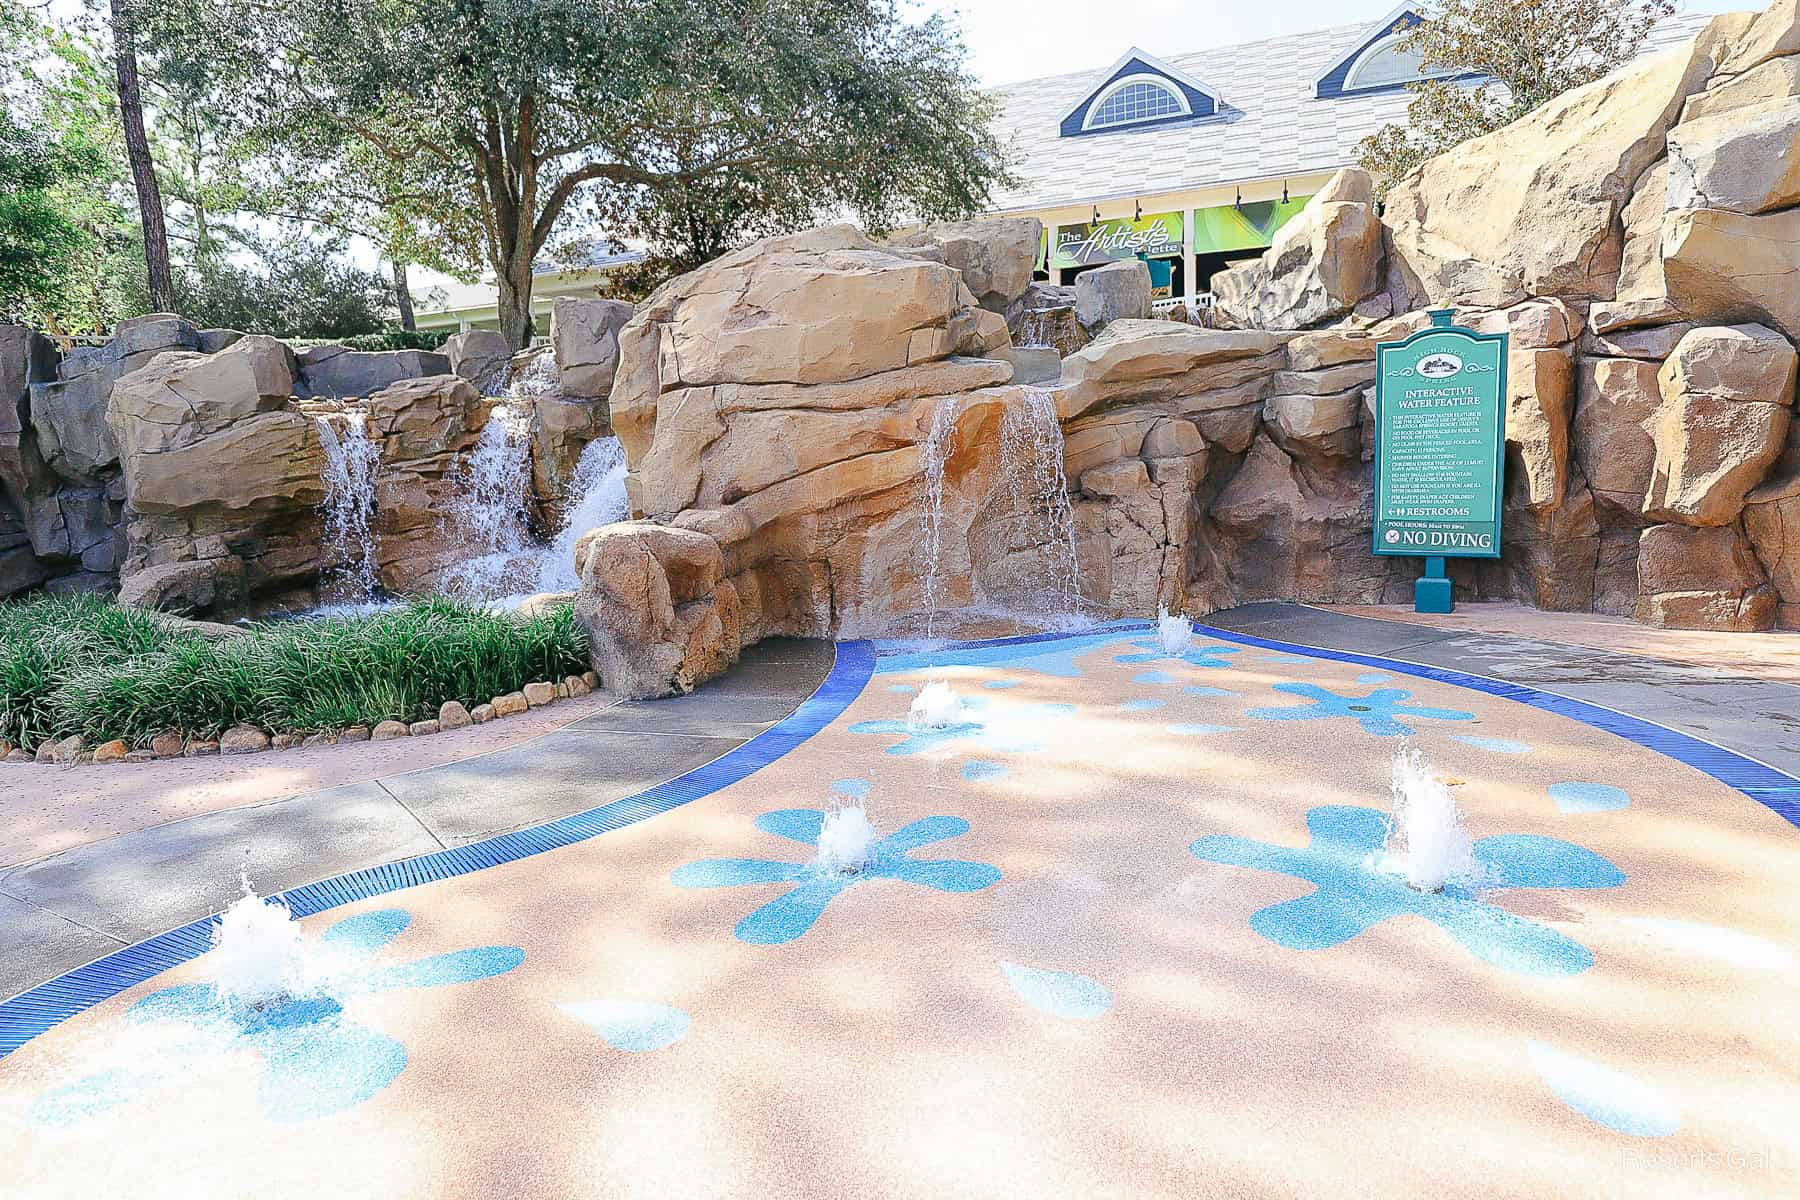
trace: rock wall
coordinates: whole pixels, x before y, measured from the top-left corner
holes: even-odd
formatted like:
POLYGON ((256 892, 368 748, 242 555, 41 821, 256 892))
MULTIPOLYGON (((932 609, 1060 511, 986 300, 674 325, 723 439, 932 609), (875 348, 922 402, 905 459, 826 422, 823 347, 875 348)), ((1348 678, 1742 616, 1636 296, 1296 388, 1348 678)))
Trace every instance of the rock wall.
POLYGON ((1657 625, 1742 630, 1800 617, 1800 438, 1792 439, 1800 260, 1800 23, 1792 0, 1764 12, 1718 17, 1692 44, 1638 63, 1426 164, 1396 187, 1379 214, 1367 176, 1340 172, 1260 259, 1220 281, 1221 330, 1133 317, 1129 268, 1073 294, 1028 283, 1037 238, 1013 221, 959 224, 879 246, 845 225, 762 242, 664 286, 623 329, 612 407, 640 523, 611 529, 620 553, 584 558, 584 605, 599 638, 630 641, 615 608, 700 551, 662 546, 652 528, 700 534, 719 551, 717 574, 690 596, 738 627, 707 635, 676 599, 638 634, 662 647, 642 686, 686 689, 722 658, 769 634, 853 636, 905 628, 924 607, 1006 606, 1044 583, 1060 554, 1056 507, 1067 498, 1082 600, 1100 612, 1145 615, 1160 605, 1195 612, 1258 599, 1401 603, 1419 565, 1370 553, 1375 345, 1422 328, 1427 307, 1453 307, 1459 324, 1511 333, 1502 557, 1451 565, 1462 597, 1515 599, 1548 609, 1628 614, 1657 625), (1054 499, 1019 485, 1020 428, 1047 410, 1062 433, 1064 480, 1054 499), (1036 386, 1020 382, 1040 366, 1012 343, 1025 340, 1061 349, 1060 373, 1036 386), (1105 317, 1085 329, 1082 302, 1105 317))
MULTIPOLYGON (((0 326, 0 598, 38 586, 118 591, 125 601, 218 617, 315 604, 320 573, 337 565, 322 538, 319 422, 361 412, 381 450, 374 518, 379 583, 400 594, 431 590, 466 549, 444 519, 452 466, 471 451, 494 406, 482 394, 506 391, 509 363, 498 335, 475 330, 452 339, 444 352, 364 352, 328 345, 295 352, 275 339, 197 328, 176 315, 154 314, 122 322, 110 343, 59 353, 51 340, 21 326, 0 326)), ((536 519, 553 531, 584 446, 609 431, 607 401, 618 327, 630 313, 615 302, 566 300, 557 305, 562 331, 542 352, 545 369, 506 398, 528 422, 536 519), (568 386, 553 363, 556 349, 572 360, 568 386)))

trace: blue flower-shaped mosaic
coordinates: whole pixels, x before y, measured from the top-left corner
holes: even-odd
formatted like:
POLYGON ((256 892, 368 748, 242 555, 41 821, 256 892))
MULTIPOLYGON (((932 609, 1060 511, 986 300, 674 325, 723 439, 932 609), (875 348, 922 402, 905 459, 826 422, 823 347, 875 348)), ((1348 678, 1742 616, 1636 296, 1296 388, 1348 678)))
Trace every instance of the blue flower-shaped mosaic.
POLYGON ((913 729, 905 719, 883 719, 858 722, 849 726, 849 733, 869 735, 902 735, 902 740, 888 747, 884 753, 901 756, 915 755, 964 741, 997 753, 1030 753, 1042 750, 1051 736, 1045 721, 1070 715, 1077 711, 1074 704, 1056 703, 1009 706, 1003 709, 988 705, 983 697, 963 697, 962 703, 966 719, 958 724, 932 729, 913 729))
MULTIPOLYGON (((759 945, 780 945, 801 937, 812 927, 831 900, 852 887, 878 879, 896 880, 950 893, 974 892, 994 885, 1002 873, 990 864, 956 860, 922 860, 909 857, 914 850, 967 833, 969 822, 954 816, 930 816, 913 822, 872 844, 866 865, 859 872, 826 872, 811 862, 742 858, 702 860, 676 869, 671 882, 682 888, 706 888, 779 883, 798 885, 745 916, 734 929, 737 939, 759 945)), ((816 846, 825 813, 816 809, 792 809, 763 813, 754 822, 761 831, 812 847, 816 846)))
POLYGON ((1412 697, 1409 691, 1392 688, 1376 688, 1364 697, 1339 695, 1316 685, 1305 683, 1280 683, 1272 685, 1275 691, 1310 698, 1310 703, 1280 707, 1261 707, 1248 710, 1247 716, 1268 720, 1318 720, 1344 718, 1356 720, 1367 733, 1387 737, 1412 735, 1416 730, 1399 718, 1459 721, 1474 720, 1474 714, 1464 711, 1403 704, 1412 697))
MULTIPOLYGON (((1453 884, 1440 893, 1422 893, 1373 865, 1388 832, 1387 817, 1372 808, 1320 805, 1306 814, 1311 840, 1304 850, 1225 835, 1204 836, 1191 844, 1191 854, 1205 861, 1280 873, 1313 883, 1317 891, 1261 909, 1251 915, 1249 924, 1260 936, 1290 949, 1307 950, 1336 947, 1392 916, 1416 915, 1435 923, 1480 960, 1516 973, 1545 976, 1575 975, 1593 964, 1590 950, 1551 928, 1484 902, 1473 890, 1453 884)), ((1571 843, 1535 835, 1512 834, 1486 837, 1474 842, 1473 855, 1484 869, 1481 896, 1510 889, 1594 889, 1620 886, 1626 878, 1610 860, 1571 843)))
POLYGON ((1214 644, 1192 645, 1178 656, 1166 653, 1157 640, 1138 640, 1131 643, 1139 652, 1114 656, 1114 662, 1132 664, 1164 660, 1179 661, 1191 666, 1206 668, 1230 668, 1233 664, 1222 656, 1241 653, 1241 649, 1214 644))
POLYGON ((512 946, 476 947, 388 966, 376 965, 375 956, 411 924, 410 914, 399 908, 357 914, 334 923, 320 939, 326 946, 341 953, 343 964, 330 988, 253 1010, 234 1009, 207 983, 172 986, 150 994, 128 1009, 127 1019, 135 1023, 175 1022, 191 1032, 151 1065, 137 1065, 100 1072, 44 1094, 34 1104, 31 1117, 40 1124, 62 1126, 103 1113, 205 1069, 240 1047, 252 1048, 263 1062, 258 1100, 270 1121, 290 1123, 331 1115, 369 1099, 394 1081, 409 1059, 404 1043, 346 1019, 344 1007, 358 996, 404 988, 425 988, 485 979, 511 971, 523 960, 524 951, 512 946))

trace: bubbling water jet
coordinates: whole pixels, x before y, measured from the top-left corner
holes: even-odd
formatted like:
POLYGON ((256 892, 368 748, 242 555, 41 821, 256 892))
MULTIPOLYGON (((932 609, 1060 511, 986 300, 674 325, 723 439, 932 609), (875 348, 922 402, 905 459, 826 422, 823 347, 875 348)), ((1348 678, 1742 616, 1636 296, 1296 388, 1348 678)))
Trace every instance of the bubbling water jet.
POLYGON ((830 874, 858 873, 867 866, 875 839, 875 830, 864 807, 858 802, 828 810, 824 815, 817 841, 816 865, 820 871, 830 874))
POLYGON ((1395 755, 1390 783, 1394 815, 1383 847, 1381 869, 1404 876, 1409 886, 1423 893, 1441 893, 1449 883, 1474 881, 1480 873, 1459 809, 1447 783, 1432 773, 1421 751, 1402 747, 1395 755))
POLYGON ((1169 613, 1166 607, 1159 607, 1157 630, 1159 644, 1164 656, 1179 657, 1187 651, 1192 641, 1193 631, 1191 623, 1183 616, 1169 613))
POLYGON ((942 730, 966 723, 967 715, 962 699, 944 680, 934 680, 927 683, 909 706, 907 721, 908 729, 916 731, 942 730))
POLYGON ((285 904, 258 896, 245 873, 241 877, 242 895, 223 912, 211 932, 212 949, 206 958, 219 999, 236 1011, 261 1011, 294 995, 303 988, 305 945, 301 928, 285 904))

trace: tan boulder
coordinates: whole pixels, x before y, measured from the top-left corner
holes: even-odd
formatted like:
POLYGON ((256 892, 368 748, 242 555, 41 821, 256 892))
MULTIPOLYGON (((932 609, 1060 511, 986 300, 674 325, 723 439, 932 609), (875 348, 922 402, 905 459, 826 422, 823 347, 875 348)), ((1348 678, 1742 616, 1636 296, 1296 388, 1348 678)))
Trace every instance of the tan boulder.
POLYGON ((1711 59, 1691 44, 1632 62, 1601 79, 1560 96, 1512 124, 1428 160, 1388 193, 1384 217, 1389 230, 1389 288, 1403 309, 1454 303, 1498 309, 1530 296, 1611 297, 1621 265, 1622 237, 1618 219, 1634 183, 1663 152, 1664 138, 1686 98, 1710 73, 1711 59))
POLYGON ((1505 426, 1510 478, 1523 485, 1527 507, 1535 511, 1553 510, 1561 504, 1570 474, 1570 425, 1575 406, 1574 373, 1570 353, 1559 348, 1509 348, 1505 426))
POLYGON ((440 705, 437 719, 440 729, 456 729, 469 726, 472 722, 472 717, 467 707, 457 700, 447 700, 440 705))
MULTIPOLYGON (((1360 195, 1369 192, 1368 187, 1328 184, 1325 191, 1314 196, 1300 213, 1281 227, 1259 261, 1214 275, 1213 289, 1218 309, 1233 322, 1252 328, 1286 330, 1309 328, 1345 316, 1383 288, 1383 228, 1371 202, 1343 202, 1329 199, 1334 195, 1360 195)), ((1368 177, 1357 168, 1345 168, 1337 178, 1352 175, 1368 177)))
MULTIPOLYGON (((94 751, 93 762, 98 763, 123 762, 130 751, 127 743, 121 740, 112 740, 97 746, 94 751)), ((6 748, 10 752, 10 745, 6 748)))
POLYGON ((603 398, 610 394, 619 359, 619 333, 634 315, 633 305, 626 301, 600 298, 560 297, 553 302, 550 338, 557 374, 556 391, 566 397, 603 398))
POLYGON ((1074 286, 1076 319, 1089 334, 1096 334, 1116 321, 1149 319, 1152 314, 1152 289, 1147 265, 1135 259, 1125 259, 1085 271, 1076 278, 1074 286))
POLYGON ((412 736, 409 724, 397 720, 389 719, 380 722, 373 727, 370 736, 370 740, 378 742, 412 736))
POLYGON ((1800 471, 1789 471, 1749 492, 1743 513, 1744 528, 1759 561, 1763 564, 1780 598, 1778 622, 1783 628, 1800 628, 1800 471))
POLYGON ((1356 458, 1361 447, 1357 427, 1361 416, 1363 387, 1357 386, 1346 391, 1330 395, 1293 394, 1272 396, 1265 402, 1264 417, 1269 432, 1282 449, 1297 458, 1356 458))
POLYGON ((1643 504, 1644 515, 1652 521, 1673 521, 1694 525, 1723 525, 1736 519, 1749 490, 1758 484, 1782 452, 1790 424, 1796 372, 1796 350, 1778 334, 1760 325, 1697 328, 1684 336, 1657 375, 1663 404, 1651 430, 1656 449, 1652 481, 1643 504))
POLYGON ((1730 19, 1729 35, 1724 41, 1725 48, 1719 59, 1718 75, 1733 76, 1750 70, 1770 60, 1800 53, 1800 4, 1793 0, 1774 0, 1764 11, 1729 14, 1716 20, 1715 25, 1730 19))
POLYGON ((582 586, 575 613, 588 629, 594 668, 614 693, 635 699, 685 693, 727 668, 742 644, 740 606, 736 590, 719 582, 722 555, 717 541, 695 530, 626 522, 591 531, 580 539, 575 550, 582 586))
POLYGON ((1181 410, 1192 413, 1218 407, 1235 407, 1261 398, 1231 392, 1245 384, 1267 388, 1267 378, 1286 364, 1279 336, 1264 331, 1204 329, 1173 322, 1124 320, 1115 322, 1088 346, 1064 359, 1058 404, 1067 419, 1102 405, 1126 401, 1152 402, 1191 399, 1181 410))
POLYGON ((1649 625, 1670 628, 1744 632, 1771 629, 1777 614, 1777 596, 1742 529, 1737 524, 1705 528, 1665 523, 1644 530, 1639 541, 1637 619, 1649 625))
POLYGON ((1800 95, 1800 56, 1788 56, 1767 61, 1742 74, 1716 77, 1706 90, 1688 97, 1682 113, 1681 124, 1800 95))
POLYGON ((1597 503, 1637 518, 1654 474, 1657 447, 1652 432, 1662 404, 1656 364, 1627 359, 1582 359, 1577 368, 1577 399, 1573 425, 1577 458, 1597 503))
POLYGON ((1665 205, 1668 210, 1702 208, 1752 214, 1800 203, 1800 96, 1792 96, 1748 108, 1696 119, 1674 127, 1668 134, 1668 175, 1665 205))
POLYGON ((1793 338, 1800 337, 1800 208, 1752 215, 1707 208, 1670 211, 1664 219, 1662 250, 1669 297, 1683 315, 1697 322, 1761 321, 1793 338))
POLYGON ((389 467, 467 450, 489 418, 490 405, 473 383, 455 374, 400 380, 374 393, 367 401, 367 429, 371 439, 381 439, 383 466, 389 467))
POLYGON ((1325 330, 1300 334, 1288 342, 1286 347, 1290 369, 1296 371, 1314 371, 1353 362, 1373 362, 1376 356, 1378 339, 1361 330, 1325 330))
POLYGON ((1032 272, 1041 248, 1043 225, 1036 217, 1005 217, 939 224, 890 240, 888 245, 912 255, 948 265, 959 271, 963 282, 983 309, 1004 314, 1023 297, 1032 280, 1032 272))
POLYGON ((219 737, 219 749, 222 754, 236 754, 260 752, 268 749, 270 745, 269 735, 259 728, 246 725, 239 725, 228 729, 219 737))
POLYGON ((530 706, 522 690, 493 697, 489 703, 494 717, 506 717, 524 713, 530 706))
POLYGON ((1671 161, 1665 157, 1646 170, 1639 180, 1621 215, 1623 231, 1621 268, 1615 291, 1615 302, 1666 302, 1667 290, 1662 261, 1662 234, 1671 161))

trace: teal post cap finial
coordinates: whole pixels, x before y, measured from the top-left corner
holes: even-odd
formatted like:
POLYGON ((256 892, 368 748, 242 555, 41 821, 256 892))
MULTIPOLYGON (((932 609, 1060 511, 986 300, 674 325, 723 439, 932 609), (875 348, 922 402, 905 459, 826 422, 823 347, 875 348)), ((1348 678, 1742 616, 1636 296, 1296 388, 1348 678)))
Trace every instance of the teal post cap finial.
POLYGON ((1442 308, 1438 309, 1428 310, 1428 315, 1431 321, 1431 326, 1435 328, 1452 328, 1456 310, 1452 308, 1442 308))

